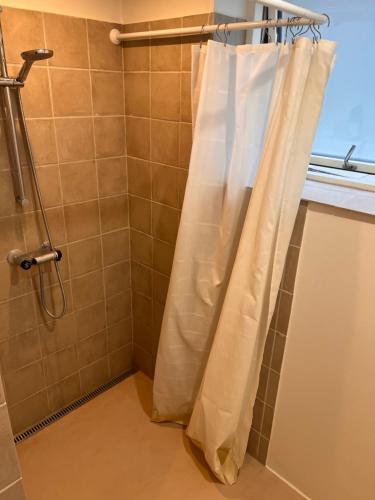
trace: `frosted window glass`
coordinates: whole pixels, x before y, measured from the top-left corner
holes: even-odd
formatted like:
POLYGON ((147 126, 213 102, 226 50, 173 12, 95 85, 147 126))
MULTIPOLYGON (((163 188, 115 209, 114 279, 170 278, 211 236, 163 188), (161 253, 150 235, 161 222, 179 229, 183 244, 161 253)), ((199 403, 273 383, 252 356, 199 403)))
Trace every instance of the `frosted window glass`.
POLYGON ((323 37, 337 42, 336 63, 327 87, 325 101, 313 149, 314 154, 326 156, 344 157, 352 144, 358 145, 351 159, 375 162, 375 0, 297 0, 296 4, 303 6, 322 13, 327 13, 331 19, 330 28, 324 27, 319 28, 323 37))

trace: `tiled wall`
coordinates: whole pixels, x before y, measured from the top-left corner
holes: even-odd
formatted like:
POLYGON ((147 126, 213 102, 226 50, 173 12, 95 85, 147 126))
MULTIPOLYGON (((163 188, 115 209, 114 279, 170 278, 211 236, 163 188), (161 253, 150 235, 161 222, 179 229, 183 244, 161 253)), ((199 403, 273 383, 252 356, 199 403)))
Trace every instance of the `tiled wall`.
POLYGON ((8 414, 1 377, 0 378, 0 457, 1 461, 0 474, 0 500, 25 500, 24 490, 23 489, 22 480, 15 447, 13 440, 13 436, 8 414))
MULTIPOLYGON (((187 176, 192 139, 190 92, 191 70, 191 44, 206 40, 207 37, 197 36, 146 41, 127 42, 124 47, 125 93, 125 105, 127 137, 129 206, 130 212, 134 342, 135 364, 149 374, 153 373, 162 317, 168 285, 187 176)), ((180 18, 125 25, 125 31, 130 32, 183 27, 230 21, 234 19, 217 14, 204 14, 180 18)), ((229 40, 234 43, 243 40, 243 33, 237 33, 229 40)))
MULTIPOLYGON (((130 368, 132 349, 130 274, 130 252, 128 214, 122 48, 109 42, 108 33, 113 26, 107 23, 44 13, 6 8, 1 16, 10 75, 17 74, 21 60, 19 52, 32 48, 47 47, 55 51, 53 59, 34 64, 22 93, 40 181, 55 244, 63 250, 62 271, 68 302, 68 314, 61 320, 51 321, 41 309, 38 301, 36 273, 11 268, 6 261, 7 254, 12 248, 36 249, 46 237, 35 200, 23 213, 15 203, 3 131, 1 126, 0 194, 0 363, 13 430, 17 433, 70 402, 130 368)), ((62 303, 53 271, 47 273, 47 302, 57 311, 62 303)), ((29 193, 32 189, 28 172, 25 168, 26 185, 29 193)))
POLYGON ((248 450, 250 454, 257 458, 261 462, 265 464, 268 448, 279 381, 280 372, 282 363, 293 297, 294 284, 297 268, 307 206, 305 202, 301 202, 295 224, 289 247, 275 311, 267 337, 261 370, 258 390, 254 408, 252 427, 250 435, 248 450))
MULTIPOLYGON (((190 76, 190 44, 192 40, 166 39, 162 40, 127 42, 124 48, 126 130, 127 134, 129 208, 130 212, 134 340, 134 353, 136 365, 152 376, 162 317, 168 285, 185 186, 191 145, 190 76)), ((125 26, 126 32, 171 28, 208 23, 209 14, 205 15, 135 24, 125 26)))

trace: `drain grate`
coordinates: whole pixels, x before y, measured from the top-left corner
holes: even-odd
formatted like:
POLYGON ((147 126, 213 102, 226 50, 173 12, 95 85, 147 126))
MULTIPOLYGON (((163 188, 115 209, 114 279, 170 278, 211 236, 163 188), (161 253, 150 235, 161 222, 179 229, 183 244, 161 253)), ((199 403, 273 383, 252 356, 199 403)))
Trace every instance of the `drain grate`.
POLYGON ((124 380, 135 373, 136 373, 136 370, 131 370, 117 377, 111 381, 103 385, 86 395, 77 400, 60 410, 54 413, 26 430, 15 435, 14 440, 15 444, 18 444, 50 425, 81 406, 124 380))

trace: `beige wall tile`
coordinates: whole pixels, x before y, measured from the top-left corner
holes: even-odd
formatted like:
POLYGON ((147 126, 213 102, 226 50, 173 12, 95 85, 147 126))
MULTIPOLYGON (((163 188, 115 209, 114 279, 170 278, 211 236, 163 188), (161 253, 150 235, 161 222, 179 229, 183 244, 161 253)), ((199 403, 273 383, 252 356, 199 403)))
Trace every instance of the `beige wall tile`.
POLYGON ((89 70, 50 69, 54 112, 55 116, 61 117, 70 116, 84 116, 91 115, 90 77, 89 70))
POLYGON ((132 290, 140 293, 149 297, 151 297, 152 293, 152 272, 150 268, 146 267, 135 262, 132 262, 131 266, 131 270, 132 290))
POLYGON ((9 407, 9 413, 12 424, 13 433, 18 433, 22 431, 43 419, 43 418, 50 413, 46 391, 42 391, 13 406, 9 407))
POLYGON ((131 318, 128 318, 119 322, 112 326, 108 330, 108 343, 110 352, 118 349, 132 342, 132 323, 131 318))
POLYGON ((77 311, 75 315, 77 334, 77 339, 83 339, 104 329, 106 325, 105 310, 105 305, 104 301, 101 301, 83 309, 77 311))
POLYGON ((166 300, 168 290, 169 282, 169 277, 159 273, 160 272, 153 271, 153 300, 162 304, 164 304, 166 300))
POLYGON ((127 154, 134 157, 146 159, 149 159, 150 155, 150 122, 148 119, 132 117, 126 117, 126 136, 127 154))
POLYGON ((265 366, 270 367, 271 365, 273 346, 274 344, 275 332, 274 330, 270 328, 267 334, 266 342, 265 343, 265 347, 263 355, 263 359, 262 362, 265 366))
POLYGON ((169 207, 153 203, 152 208, 152 232, 155 237, 161 240, 174 244, 176 239, 179 223, 179 211, 169 207))
POLYGON ((284 268, 284 273, 281 287, 288 292, 293 293, 296 274, 298 264, 299 252, 299 247, 289 246, 288 252, 284 268))
POLYGON ((72 289, 74 306, 76 309, 86 307, 99 301, 103 300, 104 296, 103 280, 102 271, 96 271, 91 273, 72 280, 72 289))
MULTIPOLYGON (((3 29, 5 50, 8 63, 22 63, 21 52, 33 48, 44 47, 42 12, 20 9, 16 9, 5 7, 2 14, 2 23, 3 29)), ((45 65, 46 61, 42 61, 36 64, 41 64, 45 65)))
POLYGON ((178 207, 179 205, 178 180, 179 170, 175 168, 153 163, 151 164, 152 170, 152 199, 157 202, 169 205, 173 207, 178 207))
POLYGON ((150 101, 149 96, 150 90, 149 73, 125 73, 125 105, 126 115, 131 115, 135 116, 148 117, 150 116, 150 101))
POLYGON ((153 241, 151 237, 137 231, 131 230, 131 254, 132 260, 151 266, 152 264, 152 255, 153 241))
POLYGON ((88 366, 80 370, 81 384, 83 393, 87 393, 97 388, 101 385, 105 383, 109 380, 109 370, 107 357, 104 357, 99 360, 88 366))
POLYGON ((104 158, 112 156, 123 156, 125 153, 125 123, 123 117, 99 117, 94 119, 95 136, 96 156, 98 158, 104 158))
POLYGON ((151 160, 158 163, 162 163, 177 166, 179 158, 179 124, 176 122, 153 120, 151 120, 151 160))
POLYGON ((153 359, 152 354, 147 352, 140 347, 136 344, 134 344, 133 351, 133 363, 136 368, 141 370, 147 375, 152 378, 154 374, 154 363, 153 359))
POLYGON ((0 492, 0 499, 3 500, 26 500, 25 494, 23 486, 22 478, 20 478, 17 482, 13 483, 10 487, 5 490, 0 492))
POLYGON ((168 243, 161 241, 155 239, 153 243, 153 268, 157 271, 163 274, 168 275, 170 274, 172 266, 174 250, 174 247, 168 243))
POLYGON ((290 293, 282 292, 280 294, 280 301, 277 320, 276 327, 277 331, 281 333, 286 334, 288 329, 290 315, 293 297, 290 293))
POLYGON ((47 323, 39 326, 39 335, 42 355, 47 355, 72 345, 77 341, 77 332, 75 318, 75 314, 68 314, 56 321, 50 321, 47 323))
POLYGON ((100 199, 100 210, 101 224, 102 232, 107 232, 126 227, 128 226, 129 217, 128 216, 128 200, 126 195, 119 195, 121 196, 116 196, 100 199))
POLYGON ((37 361, 22 368, 4 375, 4 381, 7 397, 8 406, 14 404, 22 400, 43 389, 45 385, 44 373, 42 363, 41 361, 37 361))
POLYGON ((104 270, 105 284, 105 292, 107 298, 130 289, 131 284, 130 281, 130 261, 124 261, 113 265, 109 267, 104 270))
POLYGON ((130 226, 135 229, 139 230, 145 233, 151 233, 151 201, 141 198, 131 196, 129 197, 130 219, 130 226))
POLYGON ((79 398, 80 394, 80 384, 79 377, 78 373, 76 373, 51 386, 47 389, 50 408, 52 412, 57 410, 67 405, 73 401, 79 398))
POLYGON ((129 193, 145 198, 151 199, 151 171, 150 164, 146 161, 135 158, 127 157, 128 185, 129 193))
POLYGON ((107 349, 106 345, 107 345, 106 333, 105 329, 97 334, 89 337, 78 343, 77 348, 79 364, 80 368, 81 367, 85 366, 105 356, 107 349))
POLYGON ((54 125, 54 121, 45 119, 43 120, 35 119, 33 120, 27 120, 27 126, 33 153, 34 160, 36 164, 43 165, 52 163, 57 164, 57 153, 55 136, 54 125))
POLYGON ((65 206, 64 211, 66 224, 67 236, 70 242, 99 234, 99 210, 97 200, 83 203, 65 206))
POLYGON ((54 50, 54 56, 49 61, 49 65, 56 66, 79 68, 88 68, 88 53, 86 27, 86 20, 68 16, 44 13, 46 43, 48 48, 54 50))
POLYGON ((111 265, 119 261, 129 259, 130 254, 129 237, 129 229, 123 229, 122 230, 116 231, 106 234, 102 236, 103 252, 103 262, 105 266, 111 265))
MULTIPOLYGON (((27 250, 34 250, 40 247, 42 242, 46 239, 46 235, 41 212, 26 213, 23 218, 23 227, 27 248, 27 250)), ((46 208, 46 214, 55 245, 61 245, 66 243, 66 238, 64 218, 64 212, 62 207, 46 208)))
POLYGON ((87 20, 88 31, 89 49, 91 68, 96 69, 113 70, 122 71, 122 50, 121 45, 114 45, 109 38, 109 33, 111 29, 116 28, 121 30, 121 26, 116 24, 101 21, 87 20))
POLYGON ((0 408, 0 446, 2 457, 0 471, 0 491, 20 477, 17 455, 13 440, 12 430, 9 422, 8 413, 6 405, 2 405, 0 408))
POLYGON ((269 442, 265 437, 261 435, 260 437, 259 444, 258 456, 257 459, 258 459, 260 463, 265 464, 268 450, 269 442))
POLYGON ((9 302, 0 303, 0 323, 1 327, 0 332, 0 341, 7 338, 24 332, 33 328, 36 324, 36 320, 34 311, 32 295, 30 294, 10 300, 9 302))
POLYGON ((110 354, 109 358, 110 368, 110 377, 112 378, 118 376, 123 373, 131 369, 132 367, 132 348, 131 344, 130 344, 110 354))
POLYGON ((77 371, 78 366, 77 357, 75 346, 71 346, 67 348, 52 354, 44 358, 43 359, 43 363, 46 379, 48 385, 55 383, 72 374, 77 371))
POLYGON ((190 124, 184 123, 180 123, 180 133, 179 156, 179 160, 178 165, 183 168, 189 168, 190 159, 192 144, 192 128, 190 124))
POLYGON ((276 399, 278 386, 279 382, 279 374, 275 372, 271 369, 269 372, 268 384, 267 389, 266 398, 265 400, 268 405, 274 408, 275 406, 276 399))
POLYGON ((151 73, 151 118, 179 121, 180 117, 180 93, 181 77, 180 73, 151 73))
POLYGON ((15 198, 14 194, 12 177, 12 173, 9 171, 2 171, 0 174, 0 195, 1 199, 0 212, 0 217, 4 217, 14 215, 19 211, 15 198))
POLYGON ((72 277, 81 275, 97 269, 102 266, 101 241, 99 237, 89 239, 74 243, 69 245, 69 258, 70 272, 72 277))
POLYGON ((23 295, 31 291, 30 275, 18 267, 10 266, 8 262, 6 261, 0 263, 0 301, 11 299, 21 295, 23 295))
MULTIPOLYGON (((180 71, 181 63, 181 53, 180 38, 172 38, 170 39, 153 39, 151 42, 151 71, 180 71)), ((154 30, 176 28, 182 27, 182 21, 180 17, 175 19, 170 19, 150 22, 150 29, 154 30)))
POLYGON ((62 119, 56 120, 56 131, 59 156, 60 162, 68 162, 84 160, 89 160, 94 158, 94 147, 92 122, 91 118, 66 118, 62 119))
MULTIPOLYGON (((57 314, 61 311, 62 307, 62 297, 60 287, 57 283, 45 289, 45 302, 48 308, 52 313, 57 314)), ((50 319, 49 315, 45 312, 41 305, 40 299, 36 297, 36 304, 37 320, 39 325, 47 323, 50 319)), ((72 311, 72 302, 71 289, 70 282, 63 283, 66 296, 66 312, 69 313, 72 311)), ((35 291, 39 290, 38 286, 38 282, 39 281, 35 280, 35 291)))
POLYGON ((86 162, 68 163, 60 165, 61 180, 62 186, 62 194, 64 203, 70 203, 86 201, 96 198, 98 193, 95 162, 91 161, 86 162))
POLYGON ((181 121, 186 122, 191 122, 192 118, 191 99, 191 73, 182 73, 181 76, 181 121))
POLYGON ((123 77, 123 73, 119 72, 91 71, 92 86, 93 108, 94 115, 120 115, 124 114, 124 100, 123 77))
POLYGON ((126 162, 125 158, 109 158, 105 159, 97 160, 99 190, 99 196, 107 196, 125 193, 127 185, 126 166, 126 162))
MULTIPOLYGON (((135 41, 125 42, 123 50, 124 68, 125 71, 149 71, 150 65, 149 40, 141 40, 139 41, 135 41)), ((147 31, 149 28, 149 23, 137 23, 126 25, 124 25, 124 32, 147 31)))
POLYGON ((62 204, 62 199, 60 181, 60 174, 59 167, 55 165, 51 166, 45 166, 37 168, 37 174, 42 194, 43 202, 45 207, 48 208, 58 206, 62 204))
POLYGON ((303 204, 301 204, 298 210, 298 211, 290 243, 293 245, 299 246, 301 245, 304 225, 305 219, 306 217, 307 205, 303 204))
MULTIPOLYGON (((34 67, 30 72, 27 79, 27 84, 22 88, 21 93, 25 116, 28 118, 39 118, 50 117, 52 114, 52 110, 48 77, 47 68, 43 67, 34 67)), ((14 74, 18 73, 18 69, 14 69, 14 74)), ((9 73, 11 72, 9 67, 9 73)))
POLYGON ((21 216, 16 216, 6 217, 0 219, 0 232, 1 236, 0 241, 0 260, 5 260, 8 253, 10 249, 14 248, 18 248, 22 250, 25 250, 24 240, 23 236, 21 216))
POLYGON ((280 373, 283 358, 285 346, 286 337, 280 333, 276 332, 275 334, 275 338, 273 351, 271 364, 271 368, 277 372, 280 373))
POLYGON ((106 302, 108 327, 126 318, 130 317, 131 313, 131 293, 129 289, 128 291, 121 293, 110 298, 106 302))
POLYGON ((257 393, 257 397, 261 399, 263 401, 265 401, 266 397, 267 384, 268 380, 269 373, 269 369, 263 365, 262 364, 261 368, 259 381, 257 393))
POLYGON ((133 329, 134 343, 148 353, 152 354, 153 348, 153 342, 152 327, 151 323, 147 321, 146 315, 143 317, 133 317, 133 329))
POLYGON ((188 172, 185 170, 179 170, 178 173, 178 177, 177 181, 178 185, 178 207, 182 209, 186 188, 186 186, 188 178, 188 172))

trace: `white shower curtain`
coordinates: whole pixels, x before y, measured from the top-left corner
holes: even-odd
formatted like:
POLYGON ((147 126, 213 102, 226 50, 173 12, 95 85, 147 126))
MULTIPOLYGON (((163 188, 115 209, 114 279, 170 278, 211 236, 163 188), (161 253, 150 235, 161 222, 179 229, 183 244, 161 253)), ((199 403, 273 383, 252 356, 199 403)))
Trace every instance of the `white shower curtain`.
POLYGON ((232 47, 209 41, 207 47, 193 49, 192 97, 195 128, 188 180, 159 345, 154 384, 153 421, 171 420, 188 425, 187 434, 203 451, 212 470, 221 481, 230 484, 235 481, 245 455, 266 336, 274 309, 288 246, 303 187, 313 140, 323 99, 324 91, 334 59, 335 44, 327 40, 314 45, 309 39, 298 39, 294 45, 251 45, 232 47))

